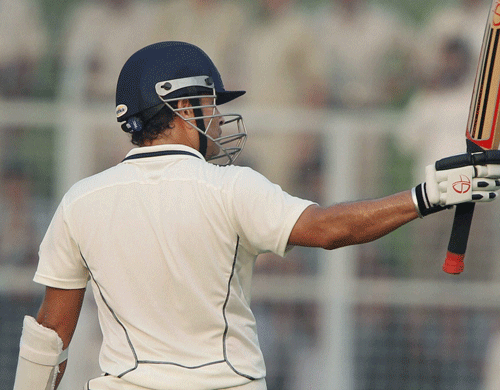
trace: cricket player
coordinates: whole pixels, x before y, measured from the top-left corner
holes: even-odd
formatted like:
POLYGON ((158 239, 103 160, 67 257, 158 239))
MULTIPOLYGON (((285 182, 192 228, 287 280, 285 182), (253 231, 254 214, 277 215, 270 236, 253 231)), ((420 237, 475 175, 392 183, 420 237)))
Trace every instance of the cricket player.
POLYGON ((133 54, 125 64, 118 79, 116 98, 116 118, 136 146, 118 165, 76 183, 64 196, 40 246, 38 267, 33 281, 46 285, 46 294, 36 319, 26 315, 22 332, 15 390, 37 390, 56 389, 65 369, 68 348, 77 323, 87 283, 91 281, 103 336, 100 360, 103 376, 90 380, 83 388, 94 390, 214 390, 219 389, 266 390, 265 366, 257 337, 255 319, 250 308, 252 270, 257 256, 265 251, 284 256, 294 245, 331 249, 375 240, 408 222, 462 202, 493 200, 500 187, 500 165, 486 159, 480 167, 471 163, 461 167, 437 172, 429 165, 425 182, 412 189, 380 199, 341 204, 325 207, 290 195, 250 168, 231 165, 244 146, 246 132, 241 115, 221 115, 218 106, 241 96, 245 91, 226 91, 215 65, 200 48, 184 42, 163 42, 148 46, 133 54), (470 181, 461 198, 451 194, 447 184, 458 173, 464 182, 470 181))

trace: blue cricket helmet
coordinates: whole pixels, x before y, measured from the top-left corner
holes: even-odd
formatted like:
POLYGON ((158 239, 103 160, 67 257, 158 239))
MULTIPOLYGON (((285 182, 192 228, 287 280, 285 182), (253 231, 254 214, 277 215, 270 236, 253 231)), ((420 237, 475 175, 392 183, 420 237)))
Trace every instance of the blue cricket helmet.
POLYGON ((118 122, 124 121, 133 116, 139 116, 146 120, 153 116, 164 104, 156 88, 159 82, 167 82, 180 79, 187 80, 193 79, 193 85, 182 84, 182 88, 164 94, 163 98, 171 98, 194 95, 205 88, 196 81, 202 76, 209 78, 206 89, 210 90, 215 89, 216 95, 216 104, 221 105, 243 95, 246 91, 226 91, 217 68, 207 54, 198 47, 189 43, 173 41, 166 41, 147 46, 133 54, 124 65, 118 78, 116 94, 116 113, 118 122))

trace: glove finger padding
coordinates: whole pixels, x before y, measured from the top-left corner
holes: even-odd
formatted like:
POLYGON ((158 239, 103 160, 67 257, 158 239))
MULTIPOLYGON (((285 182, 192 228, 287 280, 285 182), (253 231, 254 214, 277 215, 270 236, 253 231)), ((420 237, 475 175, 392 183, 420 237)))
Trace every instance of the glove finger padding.
POLYGON ((496 192, 478 191, 473 191, 472 200, 472 202, 490 202, 496 199, 498 195, 496 192))
POLYGON ((480 178, 487 178, 496 179, 500 178, 500 165, 494 164, 489 164, 485 165, 477 165, 475 166, 475 170, 476 172, 475 177, 480 178))
POLYGON ((478 178, 474 178, 472 181, 472 189, 473 193, 477 191, 484 191, 495 192, 499 190, 500 190, 500 179, 491 179, 480 177, 478 178))

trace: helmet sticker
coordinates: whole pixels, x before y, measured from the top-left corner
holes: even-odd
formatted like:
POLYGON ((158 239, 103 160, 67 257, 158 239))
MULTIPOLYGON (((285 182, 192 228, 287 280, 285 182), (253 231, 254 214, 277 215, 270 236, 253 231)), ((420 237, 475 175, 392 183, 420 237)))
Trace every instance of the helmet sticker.
POLYGON ((116 114, 117 118, 120 118, 122 116, 127 112, 128 108, 126 105, 122 104, 121 104, 116 107, 116 114))

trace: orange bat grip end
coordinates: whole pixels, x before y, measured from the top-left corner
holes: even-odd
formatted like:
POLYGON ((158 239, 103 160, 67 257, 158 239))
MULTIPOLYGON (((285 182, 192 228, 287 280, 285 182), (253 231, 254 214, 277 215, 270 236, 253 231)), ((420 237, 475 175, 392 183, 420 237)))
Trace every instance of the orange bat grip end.
POLYGON ((448 273, 449 274, 457 275, 463 272, 464 270, 464 254, 456 254, 448 251, 447 254, 445 261, 442 268, 444 272, 448 273))

